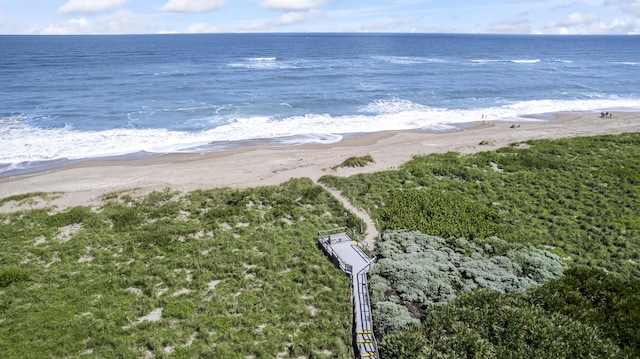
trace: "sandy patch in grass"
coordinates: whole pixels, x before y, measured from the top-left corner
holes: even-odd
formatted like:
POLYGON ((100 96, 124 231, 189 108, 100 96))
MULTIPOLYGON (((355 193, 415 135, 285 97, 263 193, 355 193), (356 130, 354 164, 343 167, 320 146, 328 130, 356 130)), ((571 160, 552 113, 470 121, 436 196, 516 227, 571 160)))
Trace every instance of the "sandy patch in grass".
POLYGON ((81 230, 83 229, 83 225, 80 223, 75 223, 77 224, 73 224, 62 227, 60 227, 58 233, 56 237, 57 240, 63 243, 65 243, 71 240, 72 236, 77 233, 81 230))
POLYGON ((128 287, 130 288, 125 289, 125 291, 135 294, 139 296, 143 294, 142 290, 138 289, 140 288, 128 287))
POLYGON ((312 316, 315 316, 319 310, 315 307, 310 305, 306 307, 309 311, 312 316))
POLYGON ((45 268, 48 268, 56 262, 62 261, 61 260, 59 256, 59 252, 54 252, 53 256, 51 261, 45 265, 45 268))
POLYGON ((124 326, 121 328, 125 330, 146 321, 155 322, 160 321, 162 317, 163 308, 156 308, 148 314, 137 319, 137 321, 128 326, 124 326))
POLYGON ((505 171, 496 164, 497 163, 491 162, 490 161, 490 165, 493 171, 501 173, 505 171))
POLYGON ((214 232, 212 231, 204 232, 206 231, 202 230, 193 235, 195 239, 211 238, 215 237, 214 236, 214 232))
MULTIPOLYGON (((161 296, 169 290, 169 289, 165 287, 166 288, 158 288, 156 292, 156 297, 160 297, 161 296)), ((159 284, 158 284, 157 287, 161 285, 159 284)))
POLYGON ((214 290, 217 285, 222 281, 220 280, 212 280, 214 281, 210 281, 207 285, 209 290, 214 290))
POLYGON ((181 288, 173 293, 172 296, 175 297, 180 295, 187 294, 191 292, 191 290, 185 288, 181 288))
POLYGON ((90 262, 94 260, 94 257, 92 256, 86 255, 79 258, 78 263, 81 263, 90 262))
POLYGON ((191 346, 197 337, 197 332, 194 332, 188 339, 184 346, 188 347, 191 346))
POLYGON ((41 237, 37 237, 34 242, 34 246, 36 246, 42 244, 46 242, 46 237, 44 236, 39 236, 41 237))

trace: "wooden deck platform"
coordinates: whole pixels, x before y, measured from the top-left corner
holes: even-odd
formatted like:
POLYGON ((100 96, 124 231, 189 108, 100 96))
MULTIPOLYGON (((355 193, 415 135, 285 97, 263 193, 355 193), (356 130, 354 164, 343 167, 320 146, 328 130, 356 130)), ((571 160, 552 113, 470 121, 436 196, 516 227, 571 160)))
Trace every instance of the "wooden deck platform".
POLYGON ((318 232, 318 242, 328 256, 344 271, 351 276, 353 291, 354 321, 354 343, 359 358, 379 358, 377 344, 373 332, 373 326, 367 280, 367 273, 374 262, 374 258, 365 246, 349 228, 339 228, 318 232))

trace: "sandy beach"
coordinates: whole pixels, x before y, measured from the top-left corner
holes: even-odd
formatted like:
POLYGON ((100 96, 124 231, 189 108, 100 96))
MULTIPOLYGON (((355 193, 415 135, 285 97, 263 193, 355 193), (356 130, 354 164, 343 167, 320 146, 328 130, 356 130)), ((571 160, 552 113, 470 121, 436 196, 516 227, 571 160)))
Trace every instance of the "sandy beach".
POLYGON ((215 153, 191 154, 170 154, 136 160, 118 161, 88 161, 78 164, 25 175, 0 178, 0 198, 32 192, 54 192, 58 194, 40 203, 18 203, 12 200, 0 207, 0 211, 10 211, 45 206, 55 206, 62 208, 79 205, 99 205, 101 196, 108 193, 128 190, 141 193, 168 188, 183 191, 221 187, 244 188, 248 187, 279 184, 291 178, 306 177, 316 180, 327 173, 342 176, 393 169, 417 155, 452 151, 467 153, 490 150, 513 143, 532 139, 555 138, 636 132, 640 132, 640 113, 616 113, 610 118, 601 118, 599 113, 581 113, 559 114, 555 119, 547 121, 499 122, 479 122, 456 132, 435 133, 431 132, 380 132, 346 139, 337 143, 326 145, 305 145, 289 147, 255 147, 215 153), (371 155, 376 162, 364 168, 332 168, 349 157, 371 155))

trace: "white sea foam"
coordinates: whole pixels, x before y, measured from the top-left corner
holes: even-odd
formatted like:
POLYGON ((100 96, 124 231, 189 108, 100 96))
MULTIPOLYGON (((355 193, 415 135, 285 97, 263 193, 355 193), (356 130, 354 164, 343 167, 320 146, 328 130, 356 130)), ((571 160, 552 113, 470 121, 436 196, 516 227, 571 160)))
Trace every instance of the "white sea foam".
POLYGON ((376 56, 372 58, 379 60, 395 64, 408 65, 418 64, 435 63, 444 63, 447 61, 443 59, 423 57, 403 56, 376 56))
POLYGON ((500 60, 484 59, 473 59, 469 62, 476 64, 484 64, 491 63, 500 62, 500 60))
POLYGON ((533 64, 538 63, 542 61, 541 59, 513 59, 509 60, 493 59, 473 59, 468 61, 472 62, 470 63, 477 64, 483 64, 504 63, 529 64, 533 64))
POLYGON ((247 58, 240 62, 229 63, 227 66, 234 68, 252 69, 263 70, 271 70, 290 69, 298 67, 297 63, 282 61, 278 61, 276 57, 254 57, 252 58, 247 58))
POLYGON ((499 106, 471 109, 455 109, 435 108, 402 99, 393 99, 385 101, 374 101, 357 113, 343 116, 334 116, 326 114, 311 114, 280 119, 263 116, 237 118, 220 126, 196 132, 174 131, 163 129, 115 129, 100 131, 79 131, 69 127, 52 129, 43 129, 31 126, 18 115, 0 119, 0 141, 3 149, 0 153, 0 173, 27 167, 31 161, 49 161, 59 159, 76 159, 130 154, 142 151, 158 153, 205 150, 211 143, 228 143, 258 139, 280 139, 274 143, 286 145, 295 145, 305 143, 329 143, 339 141, 344 134, 397 130, 424 129, 436 131, 451 129, 457 124, 483 120, 524 120, 523 115, 575 111, 602 111, 631 110, 640 111, 640 100, 597 99, 566 101, 552 100, 526 101, 499 106))
POLYGON ((529 64, 538 63, 542 61, 539 59, 517 59, 515 60, 511 60, 511 62, 516 63, 525 64, 529 64))
POLYGON ((252 57, 254 58, 249 58, 246 60, 251 61, 275 61, 276 59, 276 57, 252 57))

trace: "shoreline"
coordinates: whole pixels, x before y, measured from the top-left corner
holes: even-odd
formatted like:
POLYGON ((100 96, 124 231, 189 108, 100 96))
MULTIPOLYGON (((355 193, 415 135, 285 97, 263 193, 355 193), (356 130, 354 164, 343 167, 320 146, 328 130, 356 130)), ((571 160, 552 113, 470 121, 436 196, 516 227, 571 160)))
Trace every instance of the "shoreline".
POLYGON ((599 113, 557 113, 552 120, 474 122, 453 132, 401 131, 384 131, 349 137, 333 144, 305 144, 293 146, 260 145, 217 152, 197 153, 173 153, 135 159, 91 160, 31 173, 0 178, 0 198, 34 192, 61 193, 45 200, 19 204, 12 200, 0 207, 0 212, 55 206, 62 208, 80 205, 99 205, 104 194, 121 191, 147 192, 169 188, 183 192, 221 187, 243 188, 279 184, 295 177, 308 177, 315 181, 326 173, 344 176, 394 169, 417 155, 450 152, 469 153, 492 150, 512 143, 544 138, 548 139, 634 132, 640 132, 640 112, 615 112, 611 118, 601 118, 599 113), (350 157, 371 155, 376 162, 361 168, 332 168, 350 157))

